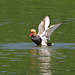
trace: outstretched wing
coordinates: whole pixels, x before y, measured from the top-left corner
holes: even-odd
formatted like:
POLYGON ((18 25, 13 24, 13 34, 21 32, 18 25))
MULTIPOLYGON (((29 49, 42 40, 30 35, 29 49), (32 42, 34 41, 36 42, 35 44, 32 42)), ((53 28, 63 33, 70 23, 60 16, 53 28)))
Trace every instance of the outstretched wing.
POLYGON ((63 23, 57 23, 59 24, 52 25, 43 32, 40 36, 42 38, 43 36, 46 40, 50 40, 50 37, 53 32, 65 22, 61 22, 63 23))
POLYGON ((50 19, 49 16, 46 16, 41 22, 38 27, 38 35, 41 35, 48 27, 50 23, 50 19))
POLYGON ((46 35, 47 39, 50 40, 50 37, 53 32, 65 22, 61 22, 63 23, 57 23, 59 24, 52 25, 48 28, 46 32, 47 32, 46 35))

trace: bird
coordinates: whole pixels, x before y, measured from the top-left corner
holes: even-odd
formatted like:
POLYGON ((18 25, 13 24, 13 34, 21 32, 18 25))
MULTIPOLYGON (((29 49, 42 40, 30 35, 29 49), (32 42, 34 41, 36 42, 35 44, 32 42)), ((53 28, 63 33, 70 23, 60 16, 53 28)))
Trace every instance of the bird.
POLYGON ((50 24, 50 20, 51 22, 50 16, 45 16, 45 17, 41 22, 38 27, 38 34, 35 29, 31 29, 30 32, 31 32, 30 37, 31 35, 31 40, 38 46, 42 45, 43 46, 51 46, 55 44, 53 43, 48 43, 48 39, 50 42, 50 37, 53 32, 62 25, 65 23, 63 22, 57 24, 51 25, 50 24))

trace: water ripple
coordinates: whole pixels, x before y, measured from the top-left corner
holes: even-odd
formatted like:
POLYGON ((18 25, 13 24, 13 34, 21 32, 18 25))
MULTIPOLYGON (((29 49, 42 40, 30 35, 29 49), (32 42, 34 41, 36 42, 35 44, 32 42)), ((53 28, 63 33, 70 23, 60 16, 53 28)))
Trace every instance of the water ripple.
MULTIPOLYGON (((34 47, 37 46, 33 43, 11 43, 7 44, 3 43, 0 43, 0 48, 3 49, 13 49, 11 50, 16 49, 20 50, 31 49, 37 49, 41 47, 34 47)), ((53 45, 52 48, 59 49, 75 49, 75 43, 54 43, 54 47, 53 45)))
POLYGON ((8 67, 10 65, 0 65, 4 67, 8 67))

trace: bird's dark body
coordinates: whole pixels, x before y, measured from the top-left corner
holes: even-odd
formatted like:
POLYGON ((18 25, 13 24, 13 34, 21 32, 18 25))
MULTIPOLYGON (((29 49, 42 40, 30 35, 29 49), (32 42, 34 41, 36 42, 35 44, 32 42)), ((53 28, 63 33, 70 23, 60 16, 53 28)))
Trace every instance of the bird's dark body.
MULTIPOLYGON (((31 38, 33 42, 34 42, 38 45, 41 45, 42 40, 40 36, 38 35, 34 36, 31 37, 31 38)), ((52 46, 52 43, 48 43, 47 41, 47 45, 50 46, 52 46)))
POLYGON ((42 40, 39 35, 35 35, 37 36, 32 36, 31 38, 33 42, 34 42, 38 45, 41 45, 42 40))

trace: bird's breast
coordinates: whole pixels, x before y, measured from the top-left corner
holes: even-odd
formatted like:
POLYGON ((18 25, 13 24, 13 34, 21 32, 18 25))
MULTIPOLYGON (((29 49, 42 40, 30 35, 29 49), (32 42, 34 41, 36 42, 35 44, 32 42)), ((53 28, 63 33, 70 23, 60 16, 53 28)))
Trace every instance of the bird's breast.
POLYGON ((40 37, 41 36, 33 36, 35 37, 31 37, 32 41, 34 41, 37 45, 41 45, 41 41, 42 41, 40 37))

